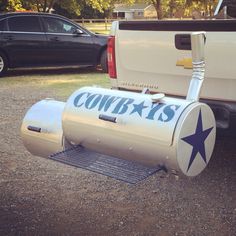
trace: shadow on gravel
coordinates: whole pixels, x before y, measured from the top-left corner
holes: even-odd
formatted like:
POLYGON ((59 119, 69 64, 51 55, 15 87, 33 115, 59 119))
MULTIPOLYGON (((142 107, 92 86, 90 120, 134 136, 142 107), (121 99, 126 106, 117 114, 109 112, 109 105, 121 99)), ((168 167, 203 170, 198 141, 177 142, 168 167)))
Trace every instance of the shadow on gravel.
POLYGON ((234 179, 233 182, 236 180, 236 148, 235 143, 236 145, 236 139, 235 137, 218 134, 216 140, 213 156, 211 159, 207 168, 209 169, 208 174, 211 175, 212 179, 217 179, 226 180, 230 182, 230 180, 234 179))
POLYGON ((9 77, 35 75, 51 75, 70 74, 75 74, 98 73, 102 73, 101 69, 97 69, 93 67, 79 67, 76 66, 72 67, 59 67, 41 68, 34 68, 12 69, 8 70, 4 77, 9 77))

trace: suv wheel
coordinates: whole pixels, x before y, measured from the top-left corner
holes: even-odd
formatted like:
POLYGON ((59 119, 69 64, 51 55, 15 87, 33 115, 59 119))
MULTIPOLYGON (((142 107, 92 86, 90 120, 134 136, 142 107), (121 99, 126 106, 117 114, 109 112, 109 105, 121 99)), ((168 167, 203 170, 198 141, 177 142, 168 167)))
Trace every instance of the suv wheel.
POLYGON ((107 50, 104 50, 102 53, 100 61, 101 67, 103 72, 106 73, 108 72, 107 57, 107 50))
POLYGON ((7 68, 7 61, 6 56, 2 53, 0 51, 0 77, 6 72, 7 68))

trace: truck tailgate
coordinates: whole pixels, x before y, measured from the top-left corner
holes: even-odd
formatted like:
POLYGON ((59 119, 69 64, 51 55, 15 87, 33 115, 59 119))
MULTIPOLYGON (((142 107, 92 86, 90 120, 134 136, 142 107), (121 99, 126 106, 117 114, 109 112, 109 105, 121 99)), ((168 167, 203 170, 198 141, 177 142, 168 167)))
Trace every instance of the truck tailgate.
MULTIPOLYGON (((186 68, 191 57, 191 50, 180 50, 176 48, 175 37, 178 34, 186 35, 191 33, 190 29, 203 30, 207 32, 206 52, 205 56, 206 60, 206 79, 203 86, 201 96, 203 98, 218 100, 236 101, 236 95, 235 91, 236 85, 236 68, 235 64, 236 46, 236 32, 232 29, 236 29, 236 21, 230 20, 228 25, 220 23, 218 27, 214 21, 214 28, 205 23, 199 24, 199 21, 191 21, 187 24, 183 21, 185 27, 173 27, 177 24, 173 22, 166 23, 169 25, 173 24, 172 28, 176 30, 171 30, 167 26, 166 31, 163 27, 158 32, 155 27, 150 27, 150 22, 146 22, 147 27, 138 27, 140 23, 136 22, 132 23, 130 27, 122 27, 122 24, 128 24, 123 21, 119 29, 116 33, 116 41, 117 87, 128 89, 140 90, 144 87, 147 87, 154 91, 165 92, 163 93, 180 96, 185 96, 188 88, 192 70, 186 68), (196 23, 199 27, 189 27, 196 23), (182 64, 182 66, 177 66, 177 64, 182 64)), ((157 26, 160 23, 156 22, 157 26)))

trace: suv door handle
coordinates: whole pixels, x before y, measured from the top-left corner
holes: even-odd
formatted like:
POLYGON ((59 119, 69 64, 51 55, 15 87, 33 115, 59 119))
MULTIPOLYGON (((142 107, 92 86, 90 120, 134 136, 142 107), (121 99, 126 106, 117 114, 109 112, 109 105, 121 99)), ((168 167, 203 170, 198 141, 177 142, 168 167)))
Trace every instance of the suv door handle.
POLYGON ((175 47, 180 50, 191 50, 191 41, 190 34, 176 34, 175 37, 175 47))
POLYGON ((50 38, 50 41, 57 41, 55 42, 59 41, 59 39, 56 35, 55 37, 50 38))
POLYGON ((6 35, 8 36, 5 36, 2 38, 8 41, 14 40, 12 39, 15 38, 11 35, 6 35))

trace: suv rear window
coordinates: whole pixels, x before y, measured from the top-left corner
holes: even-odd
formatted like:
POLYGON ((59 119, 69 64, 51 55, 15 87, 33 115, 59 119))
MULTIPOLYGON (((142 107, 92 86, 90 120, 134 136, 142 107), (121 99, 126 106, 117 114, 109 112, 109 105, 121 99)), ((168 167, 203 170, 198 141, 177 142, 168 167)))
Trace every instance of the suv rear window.
POLYGON ((75 32, 76 28, 75 26, 67 22, 57 18, 47 17, 43 17, 46 29, 47 32, 52 33, 60 33, 73 34, 75 32))
POLYGON ((15 17, 12 17, 8 19, 8 24, 10 32, 11 31, 31 32, 40 32, 41 30, 41 29, 38 17, 36 16, 19 16, 15 17))
POLYGON ((6 29, 6 20, 0 20, 0 31, 5 31, 6 29))

